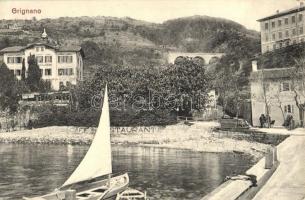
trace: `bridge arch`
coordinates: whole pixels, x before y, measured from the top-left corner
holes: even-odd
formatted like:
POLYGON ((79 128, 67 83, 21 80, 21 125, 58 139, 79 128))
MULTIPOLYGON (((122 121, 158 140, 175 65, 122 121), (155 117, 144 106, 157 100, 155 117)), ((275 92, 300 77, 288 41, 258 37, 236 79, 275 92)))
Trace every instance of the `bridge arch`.
POLYGON ((223 53, 209 53, 199 52, 195 53, 179 52, 168 52, 168 63, 170 63, 174 64, 176 59, 176 58, 181 57, 189 57, 193 58, 200 57, 204 60, 205 64, 210 64, 210 61, 213 62, 218 58, 219 59, 225 54, 223 53))
POLYGON ((215 56, 211 57, 211 59, 209 60, 209 64, 212 64, 217 62, 221 59, 219 57, 215 56))

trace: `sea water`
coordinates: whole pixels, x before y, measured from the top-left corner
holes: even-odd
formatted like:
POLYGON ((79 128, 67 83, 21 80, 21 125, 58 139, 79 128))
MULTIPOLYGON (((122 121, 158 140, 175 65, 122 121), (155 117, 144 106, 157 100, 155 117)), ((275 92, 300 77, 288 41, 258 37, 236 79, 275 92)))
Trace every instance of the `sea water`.
MULTIPOLYGON (((242 174, 254 164, 250 156, 241 154, 227 153, 202 153, 185 150, 149 147, 129 146, 114 145, 112 148, 113 166, 113 173, 121 173, 128 172, 130 177, 130 187, 143 191, 147 191, 148 196, 152 199, 200 199, 223 182, 226 176, 236 174, 242 174)), ((88 150, 88 146, 56 145, 14 144, 0 144, 0 200, 7 200, 19 199, 25 196, 29 197, 46 194, 61 186, 77 166, 88 150)))

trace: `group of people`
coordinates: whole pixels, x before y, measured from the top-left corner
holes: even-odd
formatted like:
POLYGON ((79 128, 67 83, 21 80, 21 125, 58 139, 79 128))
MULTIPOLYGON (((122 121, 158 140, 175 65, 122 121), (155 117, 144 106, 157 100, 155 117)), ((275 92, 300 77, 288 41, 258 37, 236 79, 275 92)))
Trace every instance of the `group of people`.
POLYGON ((260 128, 269 127, 272 123, 270 115, 267 114, 266 116, 263 114, 262 113, 259 119, 260 123, 260 128))
MULTIPOLYGON (((271 127, 275 122, 275 120, 271 120, 271 117, 268 115, 261 114, 261 116, 259 118, 260 124, 260 128, 269 127, 271 127)), ((293 123, 293 116, 289 114, 288 114, 285 119, 283 125, 285 127, 290 128, 294 126, 293 123)))

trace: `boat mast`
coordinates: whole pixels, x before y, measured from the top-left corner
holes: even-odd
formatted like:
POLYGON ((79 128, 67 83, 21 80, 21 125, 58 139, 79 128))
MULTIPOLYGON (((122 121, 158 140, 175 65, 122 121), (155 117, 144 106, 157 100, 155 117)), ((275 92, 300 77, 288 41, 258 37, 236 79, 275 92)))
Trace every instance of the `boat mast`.
MULTIPOLYGON (((111 174, 108 174, 108 186, 110 189, 111 183, 111 181, 110 183, 111 179, 111 174)), ((107 92, 104 93, 106 94, 104 95, 108 95, 108 87, 107 86, 107 82, 106 84, 105 88, 105 92, 106 90, 107 92)), ((104 96, 104 98, 105 98, 105 97, 104 96)), ((108 97, 107 98, 108 100, 108 97)))

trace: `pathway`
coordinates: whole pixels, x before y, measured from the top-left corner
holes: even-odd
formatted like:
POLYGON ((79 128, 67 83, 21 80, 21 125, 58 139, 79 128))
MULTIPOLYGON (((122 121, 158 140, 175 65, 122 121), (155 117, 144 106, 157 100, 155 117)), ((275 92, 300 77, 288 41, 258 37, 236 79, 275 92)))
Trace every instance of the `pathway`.
MULTIPOLYGON (((279 167, 268 181, 263 187, 256 195, 253 200, 305 200, 305 129, 297 129, 286 133, 293 135, 286 139, 283 143, 278 146, 278 156, 280 163, 279 167)), ((266 132, 273 132, 273 130, 269 130, 271 131, 266 132)))

